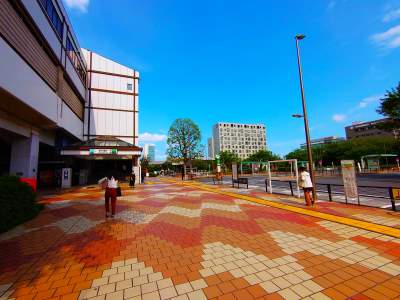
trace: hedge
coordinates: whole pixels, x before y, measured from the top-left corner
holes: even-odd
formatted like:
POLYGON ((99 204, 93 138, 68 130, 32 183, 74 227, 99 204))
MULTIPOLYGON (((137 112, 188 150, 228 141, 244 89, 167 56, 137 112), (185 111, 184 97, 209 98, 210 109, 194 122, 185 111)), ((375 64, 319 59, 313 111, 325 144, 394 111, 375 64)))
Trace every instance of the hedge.
POLYGON ((36 202, 36 194, 29 185, 20 181, 18 177, 10 176, 0 177, 0 233, 8 230, 22 223, 35 217, 43 207, 42 205, 36 202))

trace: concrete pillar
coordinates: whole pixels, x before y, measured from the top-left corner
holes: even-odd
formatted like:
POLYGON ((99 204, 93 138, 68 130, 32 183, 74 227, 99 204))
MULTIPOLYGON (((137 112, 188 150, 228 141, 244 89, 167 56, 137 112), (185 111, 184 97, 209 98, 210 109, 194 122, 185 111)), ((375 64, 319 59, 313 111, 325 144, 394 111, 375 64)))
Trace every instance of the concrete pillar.
POLYGON ((19 176, 25 178, 32 178, 36 179, 38 170, 39 143, 39 138, 38 133, 32 132, 30 138, 24 138, 18 139, 12 142, 11 149, 10 174, 19 176))

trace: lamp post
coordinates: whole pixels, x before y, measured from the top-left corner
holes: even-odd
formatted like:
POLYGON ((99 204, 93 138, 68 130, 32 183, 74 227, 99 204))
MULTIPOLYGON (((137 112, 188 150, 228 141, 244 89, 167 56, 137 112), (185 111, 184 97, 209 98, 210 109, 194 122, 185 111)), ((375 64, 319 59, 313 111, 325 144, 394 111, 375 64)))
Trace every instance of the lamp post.
MULTIPOLYGON (((310 174, 313 185, 313 197, 314 203, 317 199, 316 190, 316 184, 314 172, 313 167, 312 152, 309 132, 309 128, 307 114, 305 98, 304 91, 302 74, 302 70, 300 56, 299 41, 305 38, 305 35, 301 34, 297 34, 295 38, 296 42, 297 55, 298 69, 299 73, 300 85, 302 101, 303 115, 305 131, 306 139, 307 150, 309 169, 310 174)), ((296 116, 297 117, 301 115, 296 116)))

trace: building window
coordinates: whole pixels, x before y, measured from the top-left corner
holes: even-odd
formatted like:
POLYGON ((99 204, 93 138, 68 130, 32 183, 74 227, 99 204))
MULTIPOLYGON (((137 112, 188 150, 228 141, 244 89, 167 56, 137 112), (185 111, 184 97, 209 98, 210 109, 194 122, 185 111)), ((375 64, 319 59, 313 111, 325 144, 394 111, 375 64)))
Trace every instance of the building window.
POLYGON ((62 40, 63 36, 63 24, 52 1, 50 0, 40 0, 40 2, 44 9, 50 21, 61 40, 62 40))
POLYGON ((132 84, 128 83, 127 86, 127 90, 133 91, 132 90, 132 84))
POLYGON ((67 54, 71 60, 72 63, 83 83, 86 85, 86 71, 83 64, 79 53, 76 49, 69 37, 67 37, 66 44, 66 50, 67 54))

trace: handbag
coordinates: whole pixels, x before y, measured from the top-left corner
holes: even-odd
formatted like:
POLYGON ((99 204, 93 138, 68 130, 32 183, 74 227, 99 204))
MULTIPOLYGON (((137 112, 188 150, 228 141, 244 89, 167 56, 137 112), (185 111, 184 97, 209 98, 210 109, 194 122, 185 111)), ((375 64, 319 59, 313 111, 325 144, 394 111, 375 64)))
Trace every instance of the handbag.
POLYGON ((116 196, 118 197, 122 196, 121 187, 117 187, 116 190, 116 196))

